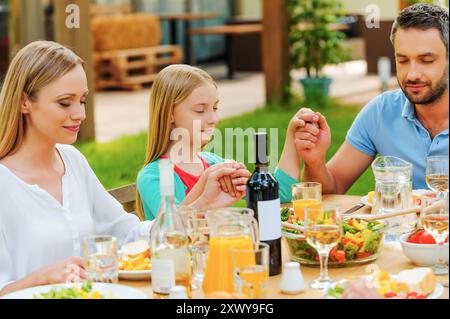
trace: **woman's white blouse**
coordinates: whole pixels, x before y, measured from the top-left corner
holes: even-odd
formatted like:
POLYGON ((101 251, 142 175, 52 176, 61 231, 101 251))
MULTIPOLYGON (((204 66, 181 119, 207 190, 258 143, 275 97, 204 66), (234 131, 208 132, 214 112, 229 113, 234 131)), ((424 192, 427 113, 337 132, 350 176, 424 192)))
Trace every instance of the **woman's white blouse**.
POLYGON ((141 222, 135 215, 126 213, 121 206, 104 188, 90 167, 84 156, 75 148, 69 145, 57 145, 57 149, 61 155, 65 165, 65 173, 62 179, 62 193, 63 201, 62 205, 47 192, 38 186, 27 184, 6 167, 0 164, 0 290, 7 284, 22 278, 38 269, 55 262, 63 260, 73 256, 81 256, 81 242, 84 237, 95 235, 112 235, 117 237, 119 245, 140 238, 148 238, 151 222, 141 222))

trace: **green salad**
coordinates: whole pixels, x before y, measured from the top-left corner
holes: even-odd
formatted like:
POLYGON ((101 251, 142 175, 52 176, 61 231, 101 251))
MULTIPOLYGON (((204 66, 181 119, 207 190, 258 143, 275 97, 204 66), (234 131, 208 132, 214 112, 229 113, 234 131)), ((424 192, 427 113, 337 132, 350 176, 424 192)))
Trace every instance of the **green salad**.
POLYGON ((344 292, 345 288, 339 285, 336 285, 332 287, 327 289, 326 295, 333 298, 340 299, 341 299, 344 292))
MULTIPOLYGON (((375 258, 381 246, 384 233, 385 223, 378 221, 369 221, 359 218, 349 218, 342 221, 343 230, 341 240, 330 252, 329 259, 330 263, 343 264, 352 261, 365 260, 375 256, 375 258)), ((284 228, 283 230, 293 259, 299 261, 304 261, 319 262, 319 257, 316 249, 309 244, 303 236, 297 236, 302 234, 295 230, 284 228)), ((283 208, 281 211, 281 220, 298 226, 303 226, 303 220, 299 220, 291 208, 283 208)))
POLYGON ((89 282, 85 282, 81 287, 59 288, 53 288, 47 292, 38 294, 38 295, 34 294, 33 297, 35 299, 104 299, 101 293, 97 291, 92 291, 92 284, 89 282))

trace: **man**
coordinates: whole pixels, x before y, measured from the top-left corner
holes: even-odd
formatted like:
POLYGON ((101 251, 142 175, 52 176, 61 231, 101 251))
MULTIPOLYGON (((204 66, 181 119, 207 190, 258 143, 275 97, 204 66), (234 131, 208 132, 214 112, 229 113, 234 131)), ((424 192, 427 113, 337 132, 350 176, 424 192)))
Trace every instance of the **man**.
POLYGON ((449 132, 448 43, 449 39, 448 28, 448 11, 441 7, 425 4, 417 4, 403 10, 394 23, 391 33, 391 41, 394 47, 398 82, 401 89, 384 93, 370 101, 358 115, 352 125, 343 144, 330 161, 326 163, 325 156, 331 142, 331 133, 325 118, 321 114, 305 109, 299 114, 300 123, 295 134, 295 144, 298 156, 305 161, 303 181, 321 181, 324 193, 345 193, 369 166, 377 155, 399 157, 413 164, 413 189, 426 188, 425 177, 426 156, 439 155, 449 155, 449 132))

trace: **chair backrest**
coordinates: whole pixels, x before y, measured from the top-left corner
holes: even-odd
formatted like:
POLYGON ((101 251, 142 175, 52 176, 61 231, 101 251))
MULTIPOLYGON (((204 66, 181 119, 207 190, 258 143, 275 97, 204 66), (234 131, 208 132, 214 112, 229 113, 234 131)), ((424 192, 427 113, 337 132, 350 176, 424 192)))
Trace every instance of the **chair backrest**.
POLYGON ((126 211, 131 213, 136 214, 135 210, 136 190, 136 185, 135 183, 127 185, 112 189, 108 191, 115 199, 120 202, 126 211))
POLYGON ((156 46, 160 44, 161 36, 160 22, 158 16, 150 14, 134 13, 114 16, 103 16, 93 17, 91 21, 91 26, 93 37, 93 45, 94 51, 100 51, 121 50, 151 47, 156 46))

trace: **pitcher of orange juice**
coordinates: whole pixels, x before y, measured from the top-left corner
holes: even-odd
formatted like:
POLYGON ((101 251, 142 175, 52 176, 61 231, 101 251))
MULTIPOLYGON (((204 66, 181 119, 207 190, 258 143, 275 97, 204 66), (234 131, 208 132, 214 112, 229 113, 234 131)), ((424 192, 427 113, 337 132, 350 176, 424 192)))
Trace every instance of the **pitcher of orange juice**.
MULTIPOLYGON (((254 216, 253 210, 245 208, 225 208, 215 210, 207 211, 206 216, 210 233, 210 237, 208 247, 208 254, 203 284, 203 290, 205 294, 220 291, 225 291, 231 293, 235 292, 233 276, 233 266, 231 256, 231 248, 233 247, 251 250, 255 244, 259 244, 259 232, 257 222, 254 216)), ((250 259, 254 258, 254 254, 246 257, 250 259)))

